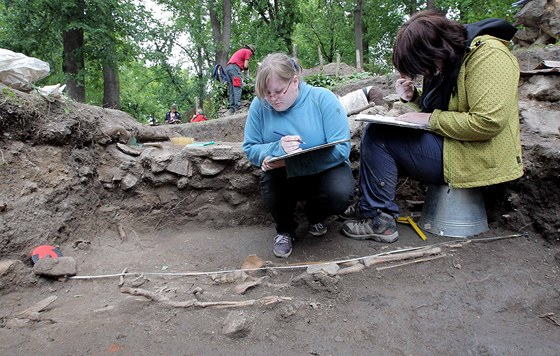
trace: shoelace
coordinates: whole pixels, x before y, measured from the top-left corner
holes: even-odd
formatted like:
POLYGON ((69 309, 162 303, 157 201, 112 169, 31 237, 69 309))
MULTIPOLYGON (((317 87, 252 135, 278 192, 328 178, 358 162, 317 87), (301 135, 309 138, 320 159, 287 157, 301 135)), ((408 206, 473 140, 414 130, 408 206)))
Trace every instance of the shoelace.
POLYGON ((289 236, 278 234, 275 238, 275 243, 280 244, 284 243, 288 243, 290 238, 289 236))
POLYGON ((378 216, 371 218, 363 217, 357 220, 359 225, 368 224, 372 224, 374 228, 376 228, 380 225, 380 221, 379 216, 378 216))
POLYGON ((358 216, 358 202, 354 202, 356 203, 352 203, 344 212, 343 215, 347 217, 348 218, 357 218, 358 216))

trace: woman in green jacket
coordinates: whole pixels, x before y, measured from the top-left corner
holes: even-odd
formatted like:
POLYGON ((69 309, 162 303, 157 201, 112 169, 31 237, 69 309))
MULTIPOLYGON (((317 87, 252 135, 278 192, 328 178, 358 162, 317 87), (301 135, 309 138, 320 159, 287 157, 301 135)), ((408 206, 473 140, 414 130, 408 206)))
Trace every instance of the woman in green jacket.
POLYGON ((396 83, 396 90, 401 99, 420 110, 402 115, 398 119, 430 126, 430 131, 371 124, 365 128, 362 139, 360 163, 360 185, 361 195, 357 211, 360 218, 344 222, 342 231, 346 236, 356 239, 370 239, 382 242, 393 242, 397 240, 396 219, 399 209, 394 202, 398 175, 405 175, 428 184, 447 184, 454 188, 466 188, 486 186, 513 180, 523 175, 521 153, 518 102, 519 65, 516 59, 509 51, 507 45, 517 30, 503 19, 489 19, 464 26, 435 11, 422 11, 412 16, 400 29, 394 45, 393 62, 401 77, 396 83), (423 76, 422 91, 415 87, 412 81, 419 76, 423 76))

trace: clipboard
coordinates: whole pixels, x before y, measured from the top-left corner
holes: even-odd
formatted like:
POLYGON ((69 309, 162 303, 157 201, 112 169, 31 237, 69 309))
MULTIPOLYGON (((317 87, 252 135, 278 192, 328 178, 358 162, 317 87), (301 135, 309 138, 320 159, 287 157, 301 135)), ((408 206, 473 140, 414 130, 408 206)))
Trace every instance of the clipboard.
POLYGON ((347 142, 351 141, 349 137, 348 139, 344 139, 335 141, 304 149, 300 151, 290 153, 280 156, 271 158, 268 162, 272 162, 283 159, 303 154, 313 151, 318 150, 336 145, 340 143, 347 142))
POLYGON ((381 115, 377 115, 359 114, 355 119, 356 121, 371 122, 369 123, 383 124, 402 127, 409 128, 425 130, 429 131, 430 130, 428 125, 426 125, 398 120, 394 117, 383 116, 381 115))

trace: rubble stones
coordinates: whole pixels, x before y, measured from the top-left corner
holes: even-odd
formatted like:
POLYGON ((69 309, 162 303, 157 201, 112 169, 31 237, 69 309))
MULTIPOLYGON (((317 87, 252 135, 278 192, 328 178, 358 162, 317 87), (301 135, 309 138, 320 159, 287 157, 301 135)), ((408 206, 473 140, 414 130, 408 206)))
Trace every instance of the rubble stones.
POLYGON ((224 335, 228 337, 233 339, 237 339, 242 338, 248 335, 250 331, 250 324, 248 319, 243 312, 237 311, 231 311, 227 316, 224 322, 222 331, 224 335))
POLYGON ((140 156, 140 159, 143 166, 150 169, 151 173, 156 173, 163 172, 166 168, 172 158, 172 154, 166 150, 160 150, 153 148, 149 148, 144 150, 140 156))
POLYGON ((217 175, 223 171, 225 167, 225 165, 213 161, 207 160, 206 159, 199 167, 199 171, 201 175, 206 176, 213 176, 217 175))
POLYGON ((558 6, 558 1, 538 0, 534 0, 526 3, 524 6, 514 17, 516 19, 514 25, 523 28, 514 35, 513 42, 523 47, 527 47, 533 44, 543 45, 554 44, 557 40, 560 33, 560 6, 558 6))
POLYGON ((520 96, 533 100, 548 102, 560 102, 560 75, 533 75, 528 79, 520 89, 520 96))
POLYGON ((556 112, 545 110, 540 109, 536 107, 528 107, 520 110, 520 114, 526 126, 535 132, 545 135, 558 135, 559 131, 560 123, 560 112, 556 112))
POLYGON ((141 152, 121 143, 117 143, 117 148, 122 151, 122 152, 132 156, 138 156, 142 153, 141 152))
POLYGON ((326 264, 315 264, 309 265, 307 269, 307 273, 310 274, 320 273, 322 272, 327 274, 331 276, 335 276, 340 268, 336 263, 328 263, 326 264))
POLYGON ((67 257, 65 256, 63 257, 54 258, 46 257, 38 260, 33 266, 33 270, 36 275, 41 275, 51 277, 58 277, 71 276, 76 275, 77 271, 77 266, 76 261, 71 257, 67 257))
POLYGON ((0 260, 0 276, 4 275, 17 261, 17 260, 6 259, 4 260, 0 260))
POLYGON ((139 181, 138 177, 135 176, 131 174, 127 174, 123 179, 120 186, 122 190, 126 191, 132 189, 138 182, 139 181))
POLYGON ((172 158, 171 162, 167 165, 166 170, 179 175, 188 177, 192 176, 192 166, 189 160, 185 158, 180 155, 177 155, 172 158))
POLYGON ((247 202, 248 199, 243 195, 233 191, 229 192, 224 193, 224 201, 228 202, 230 205, 235 206, 239 205, 243 203, 247 202))

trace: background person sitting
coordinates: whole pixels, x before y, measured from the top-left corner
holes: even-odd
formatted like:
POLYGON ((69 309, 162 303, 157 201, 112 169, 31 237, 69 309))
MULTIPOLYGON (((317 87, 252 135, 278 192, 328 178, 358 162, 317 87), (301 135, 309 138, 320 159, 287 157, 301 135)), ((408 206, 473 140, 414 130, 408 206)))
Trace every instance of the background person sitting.
POLYGON ((199 111, 191 118, 190 122, 193 123, 205 121, 207 121, 207 119, 202 111, 199 111))
POLYGON ((346 110, 347 114, 363 108, 364 109, 372 104, 372 103, 379 106, 384 104, 383 93, 381 89, 375 86, 369 86, 351 92, 339 98, 340 101, 343 105, 346 110))
POLYGON ((177 113, 177 106, 178 105, 174 104, 171 106, 171 110, 166 114, 165 123, 168 124, 172 124, 181 123, 181 117, 179 113, 178 111, 177 113))

